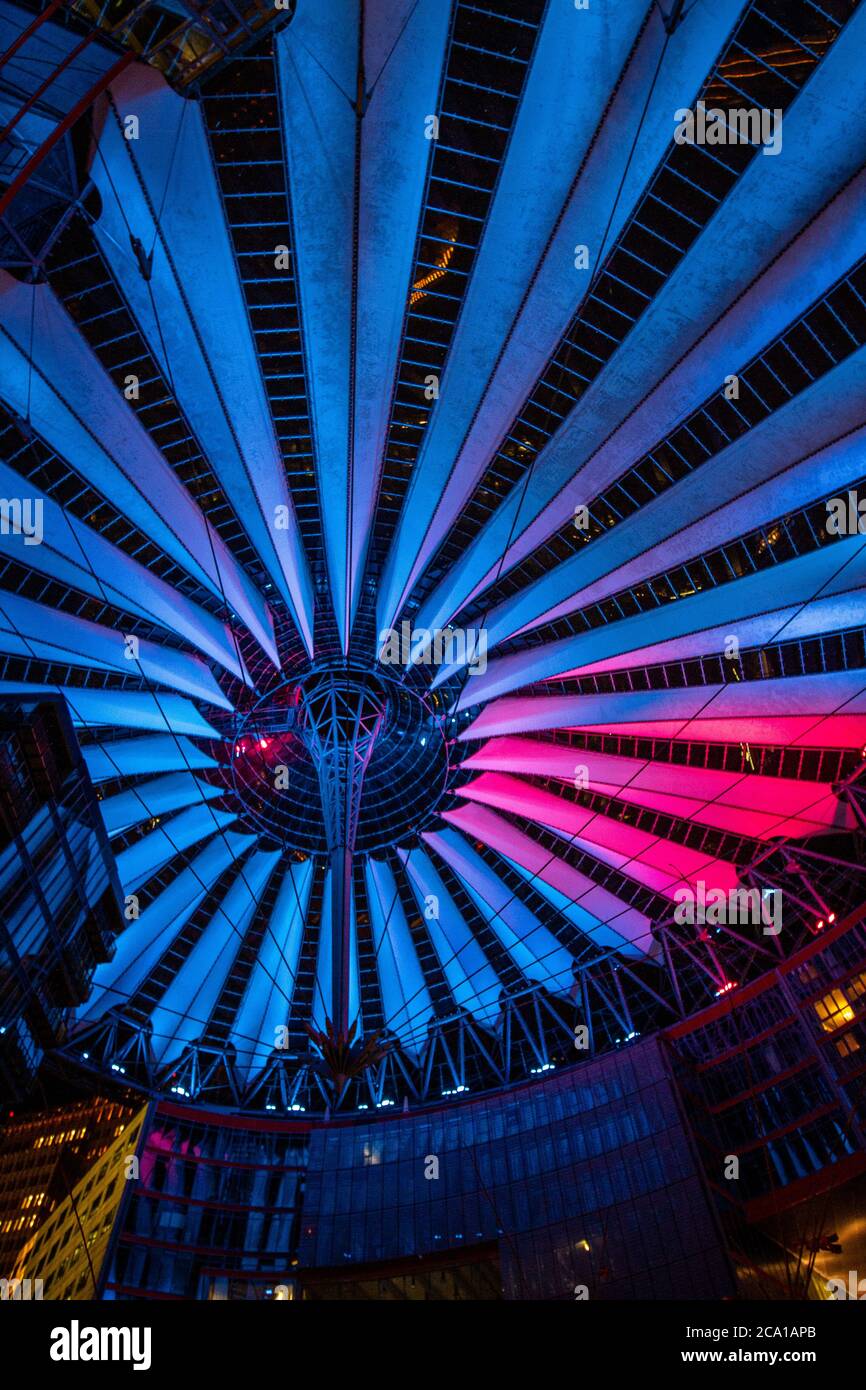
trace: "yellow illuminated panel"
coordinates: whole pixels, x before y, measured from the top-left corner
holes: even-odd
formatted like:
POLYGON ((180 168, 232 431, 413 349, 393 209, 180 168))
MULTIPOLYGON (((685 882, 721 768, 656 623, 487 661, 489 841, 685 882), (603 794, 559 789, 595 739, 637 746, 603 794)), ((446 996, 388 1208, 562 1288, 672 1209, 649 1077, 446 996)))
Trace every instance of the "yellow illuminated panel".
POLYGON ((849 999, 841 989, 835 989, 814 1004, 814 1008, 824 1030, 831 1033, 841 1026, 854 1020, 855 1015, 849 999))

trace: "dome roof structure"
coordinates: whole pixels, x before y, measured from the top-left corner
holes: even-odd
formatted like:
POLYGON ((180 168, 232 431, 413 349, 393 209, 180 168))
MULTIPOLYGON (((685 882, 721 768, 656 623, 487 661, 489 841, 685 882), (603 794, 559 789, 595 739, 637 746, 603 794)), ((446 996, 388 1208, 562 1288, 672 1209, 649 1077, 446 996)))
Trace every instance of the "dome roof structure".
POLYGON ((765 0, 576 6, 563 0, 300 0, 291 17, 181 90, 152 65, 128 62, 83 115, 82 183, 37 265, 0 270, 0 695, 59 688, 67 699, 115 852, 127 923, 64 1047, 70 1064, 114 1073, 152 1092, 263 1111, 376 1108, 506 1085, 673 1024, 770 968, 863 898, 861 772, 866 741, 865 548, 857 496, 866 486, 866 73, 866 14, 850 0, 765 0))

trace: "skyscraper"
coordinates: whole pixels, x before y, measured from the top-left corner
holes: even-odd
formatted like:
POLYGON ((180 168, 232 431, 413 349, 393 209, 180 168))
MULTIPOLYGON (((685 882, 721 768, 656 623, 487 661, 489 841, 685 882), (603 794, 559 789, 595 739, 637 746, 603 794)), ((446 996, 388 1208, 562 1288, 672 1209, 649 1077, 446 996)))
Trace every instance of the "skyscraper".
POLYGON ((127 1128, 134 1112, 120 1101, 96 1096, 67 1105, 5 1116, 0 1131, 0 1269, 3 1277, 11 1278, 21 1246, 44 1224, 45 1220, 66 1197, 77 1181, 127 1128))

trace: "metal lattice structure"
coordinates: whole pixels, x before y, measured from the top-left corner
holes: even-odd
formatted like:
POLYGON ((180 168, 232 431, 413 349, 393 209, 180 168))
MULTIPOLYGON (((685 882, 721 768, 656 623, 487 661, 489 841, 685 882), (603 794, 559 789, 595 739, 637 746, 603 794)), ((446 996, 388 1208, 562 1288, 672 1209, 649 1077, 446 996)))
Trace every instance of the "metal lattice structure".
POLYGON ((264 1111, 382 1108, 508 1085, 608 1049, 678 1022, 754 980, 859 906, 864 896, 866 632, 860 511, 866 311, 864 8, 851 0, 733 0, 729 6, 663 6, 635 0, 579 11, 538 0, 300 1, 291 8, 76 4, 2 11, 0 347, 0 695, 59 690, 77 728, 123 887, 128 922, 62 1050, 62 1063, 114 1074, 151 1092, 264 1111), (15 57, 44 42, 62 55, 50 83, 30 77, 15 57), (352 1075, 335 1085, 319 1043, 330 1029, 352 1075), (716 139, 683 138, 672 113, 714 119, 716 139))

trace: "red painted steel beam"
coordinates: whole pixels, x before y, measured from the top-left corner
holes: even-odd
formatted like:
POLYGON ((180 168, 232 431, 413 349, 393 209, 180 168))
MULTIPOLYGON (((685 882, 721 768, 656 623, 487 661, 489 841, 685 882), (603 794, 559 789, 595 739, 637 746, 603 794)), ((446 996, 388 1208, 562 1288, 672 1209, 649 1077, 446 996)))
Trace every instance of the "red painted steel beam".
POLYGON ((41 163, 63 136, 89 107, 98 95, 108 87, 123 70, 135 60, 135 55, 130 51, 117 60, 79 100, 34 153, 0 198, 0 217, 3 216, 15 198, 41 163))
POLYGON ((10 133, 27 112, 31 110, 40 98, 56 79, 80 54, 93 40, 96 36, 97 31, 93 30, 88 33, 57 65, 49 75, 31 95, 25 101, 0 133, 0 145, 2 145, 10 133))
POLYGON ((18 51, 32 34, 63 4, 65 0, 52 0, 48 7, 38 15, 34 19, 5 52, 0 57, 0 69, 18 51))

